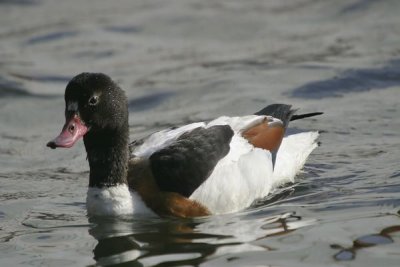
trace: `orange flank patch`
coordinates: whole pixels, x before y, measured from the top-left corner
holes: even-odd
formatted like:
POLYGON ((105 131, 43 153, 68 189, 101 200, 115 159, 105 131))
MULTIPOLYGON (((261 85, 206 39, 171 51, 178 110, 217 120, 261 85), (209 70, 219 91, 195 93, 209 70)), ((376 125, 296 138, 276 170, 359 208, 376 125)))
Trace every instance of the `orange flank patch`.
POLYGON ((253 146, 271 151, 277 151, 282 141, 284 134, 285 130, 283 125, 279 124, 269 125, 267 120, 264 120, 263 122, 247 130, 242 134, 244 138, 246 138, 253 146))
POLYGON ((211 214, 208 209, 198 202, 191 200, 177 193, 161 191, 155 181, 148 164, 147 160, 131 160, 129 163, 128 179, 129 187, 137 191, 147 206, 160 216, 167 216, 186 218, 206 216, 211 214))

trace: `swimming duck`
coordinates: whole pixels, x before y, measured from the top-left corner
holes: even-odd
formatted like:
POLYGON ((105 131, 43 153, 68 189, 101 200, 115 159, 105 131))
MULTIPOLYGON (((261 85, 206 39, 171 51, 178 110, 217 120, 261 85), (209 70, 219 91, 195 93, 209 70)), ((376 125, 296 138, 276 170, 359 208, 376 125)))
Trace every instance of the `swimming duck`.
POLYGON ((320 112, 297 115, 290 105, 276 104, 268 106, 252 115, 237 117, 222 116, 211 121, 193 123, 160 131, 140 140, 129 143, 128 109, 127 98, 123 90, 107 75, 100 73, 81 73, 73 78, 68 84, 65 91, 65 123, 60 134, 46 145, 51 148, 61 147, 66 148, 72 147, 79 139, 83 138, 90 169, 89 184, 87 195, 87 210, 89 215, 101 215, 114 216, 132 214, 150 214, 162 216, 185 217, 194 217, 233 212, 249 207, 256 200, 266 196, 277 187, 294 179, 295 175, 301 170, 308 156, 316 146, 317 132, 306 132, 285 136, 285 131, 290 121, 322 114, 320 112))

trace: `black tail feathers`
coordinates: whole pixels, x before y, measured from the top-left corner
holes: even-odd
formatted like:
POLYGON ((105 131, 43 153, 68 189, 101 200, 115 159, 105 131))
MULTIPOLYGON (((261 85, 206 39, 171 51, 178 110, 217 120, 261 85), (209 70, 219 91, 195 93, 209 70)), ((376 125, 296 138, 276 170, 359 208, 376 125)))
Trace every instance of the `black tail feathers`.
POLYGON ((289 121, 292 121, 305 118, 320 115, 324 113, 322 112, 316 112, 304 114, 297 115, 294 113, 298 110, 296 109, 291 109, 292 105, 280 104, 272 104, 255 113, 255 115, 266 115, 274 117, 281 120, 284 124, 285 129, 288 125, 289 121))
POLYGON ((319 115, 321 115, 324 113, 322 112, 312 112, 314 113, 309 113, 297 115, 295 114, 291 117, 290 121, 292 121, 305 118, 311 117, 319 115))

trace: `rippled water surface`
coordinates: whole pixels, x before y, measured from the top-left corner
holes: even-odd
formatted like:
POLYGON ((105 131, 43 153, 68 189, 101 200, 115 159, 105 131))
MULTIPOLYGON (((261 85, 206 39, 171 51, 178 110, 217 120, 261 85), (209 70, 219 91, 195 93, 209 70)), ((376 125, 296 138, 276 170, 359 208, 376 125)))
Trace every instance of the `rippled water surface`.
POLYGON ((388 266, 400 266, 400 103, 400 1, 391 0, 374 1, 370 0, 330 1, 307 0, 287 1, 127 1, 104 1, 0 0, 0 266, 388 266), (323 116, 292 123, 296 131, 321 130, 321 146, 314 151, 295 183, 284 187, 242 212, 193 220, 126 218, 90 218, 86 217, 85 200, 88 172, 83 145, 79 144, 72 149, 51 151, 44 144, 59 131, 63 123, 64 88, 70 78, 83 71, 108 73, 125 89, 129 98, 131 138, 137 138, 167 126, 208 119, 221 115, 250 114, 273 102, 291 103, 305 112, 324 111, 323 116))

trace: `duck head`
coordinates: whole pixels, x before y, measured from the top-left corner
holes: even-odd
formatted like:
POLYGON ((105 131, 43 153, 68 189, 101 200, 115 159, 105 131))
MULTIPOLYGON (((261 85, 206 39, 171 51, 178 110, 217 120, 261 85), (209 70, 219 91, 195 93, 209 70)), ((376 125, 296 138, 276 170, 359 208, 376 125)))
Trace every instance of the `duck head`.
MULTIPOLYGON (((66 121, 60 134, 55 138, 46 144, 47 146, 54 149, 58 147, 67 148, 72 147, 80 138, 84 137, 85 145, 90 145, 90 141, 95 141, 96 138, 85 138, 90 136, 101 137, 101 133, 114 133, 119 131, 124 132, 128 126, 128 117, 127 100, 124 91, 113 81, 107 75, 100 73, 81 73, 73 78, 68 84, 65 91, 65 117, 66 121)), ((98 140, 99 143, 106 140, 98 140)))

